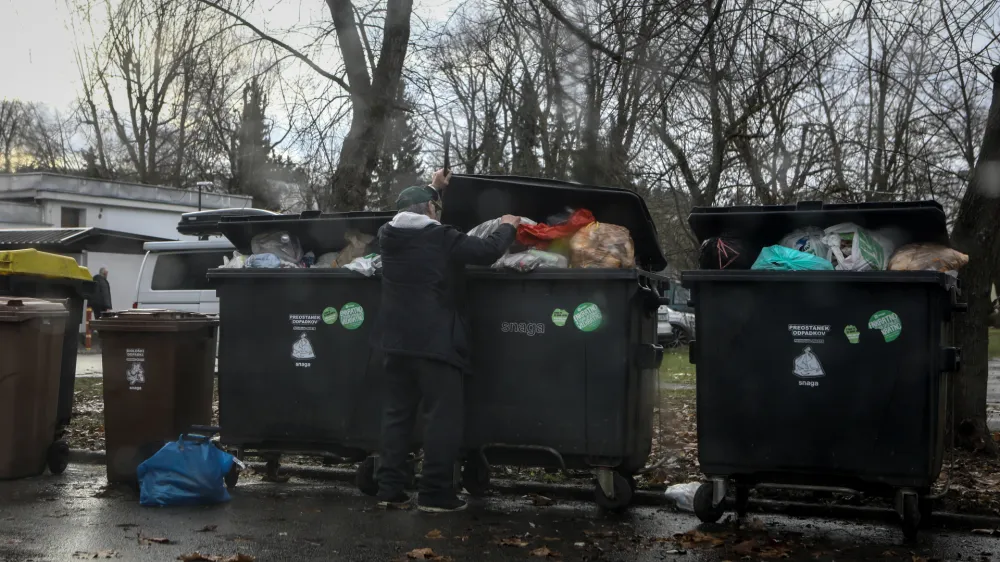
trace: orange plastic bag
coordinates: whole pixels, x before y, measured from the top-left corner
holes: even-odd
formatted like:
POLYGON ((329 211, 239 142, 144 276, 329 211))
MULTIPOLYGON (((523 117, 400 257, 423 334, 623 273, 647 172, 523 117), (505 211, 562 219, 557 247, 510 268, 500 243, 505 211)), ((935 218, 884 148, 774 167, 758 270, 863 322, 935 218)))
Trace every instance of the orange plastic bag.
POLYGON ((607 223, 594 222, 579 230, 570 241, 571 251, 571 266, 578 268, 635 268, 634 245, 629 232, 627 228, 607 223))
POLYGON ((582 209, 577 209, 566 222, 555 225, 549 225, 541 223, 532 225, 523 223, 518 227, 517 240, 520 244, 542 250, 546 250, 552 241, 571 236, 585 226, 596 221, 590 210, 582 209))

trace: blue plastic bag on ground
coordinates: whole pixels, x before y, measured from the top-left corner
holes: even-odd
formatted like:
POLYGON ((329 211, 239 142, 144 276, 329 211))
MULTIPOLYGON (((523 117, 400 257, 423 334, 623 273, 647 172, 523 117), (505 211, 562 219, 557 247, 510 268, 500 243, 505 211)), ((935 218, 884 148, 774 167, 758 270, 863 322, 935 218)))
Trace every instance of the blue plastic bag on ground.
POLYGON ((233 467, 234 457, 216 446, 206 436, 184 434, 177 441, 166 444, 153 456, 138 466, 137 474, 140 485, 140 506, 186 506, 224 503, 231 499, 225 485, 225 476, 233 467))
POLYGON ((782 271, 827 270, 834 270, 833 265, 830 261, 812 254, 779 245, 764 247, 751 269, 755 270, 782 271))

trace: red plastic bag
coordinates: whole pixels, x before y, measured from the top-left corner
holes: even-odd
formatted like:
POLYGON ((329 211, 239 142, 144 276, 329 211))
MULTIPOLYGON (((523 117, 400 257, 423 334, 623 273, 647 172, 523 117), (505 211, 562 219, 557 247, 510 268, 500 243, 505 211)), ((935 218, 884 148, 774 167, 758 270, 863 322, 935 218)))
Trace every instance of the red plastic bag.
POLYGON ((553 241, 571 236, 584 227, 596 221, 590 210, 582 209, 577 209, 566 222, 552 226, 540 223, 535 225, 522 224, 518 227, 517 236, 517 241, 526 246, 544 250, 548 248, 549 244, 553 241))

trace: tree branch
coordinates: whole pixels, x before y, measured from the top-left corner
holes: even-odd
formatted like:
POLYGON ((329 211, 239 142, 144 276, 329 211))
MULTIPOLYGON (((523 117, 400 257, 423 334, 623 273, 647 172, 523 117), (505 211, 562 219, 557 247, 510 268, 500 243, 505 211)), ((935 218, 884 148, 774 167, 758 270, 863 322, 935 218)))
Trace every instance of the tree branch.
POLYGON ((267 34, 239 15, 226 8, 217 2, 210 0, 197 0, 198 2, 214 8, 238 21, 242 25, 250 30, 263 40, 281 48, 304 63, 320 75, 332 81, 345 90, 350 94, 350 88, 346 82, 341 78, 325 70, 319 66, 304 54, 280 40, 267 34))

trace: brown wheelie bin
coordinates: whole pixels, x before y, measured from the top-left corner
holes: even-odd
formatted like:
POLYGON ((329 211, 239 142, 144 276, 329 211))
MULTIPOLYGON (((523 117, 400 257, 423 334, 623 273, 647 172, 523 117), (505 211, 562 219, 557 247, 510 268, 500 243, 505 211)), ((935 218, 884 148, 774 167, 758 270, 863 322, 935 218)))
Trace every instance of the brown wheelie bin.
POLYGON ((65 442, 56 439, 57 419, 63 339, 68 313, 63 303, 20 297, 0 297, 0 480, 34 476, 43 473, 47 464, 53 474, 63 473, 67 465, 69 449, 65 442))
POLYGON ((173 440, 193 426, 211 424, 213 385, 218 318, 198 313, 157 310, 129 310, 108 313, 92 323, 101 332, 104 391, 107 477, 109 481, 136 484, 136 467, 155 453, 168 441, 173 440))

